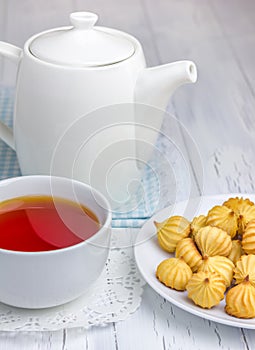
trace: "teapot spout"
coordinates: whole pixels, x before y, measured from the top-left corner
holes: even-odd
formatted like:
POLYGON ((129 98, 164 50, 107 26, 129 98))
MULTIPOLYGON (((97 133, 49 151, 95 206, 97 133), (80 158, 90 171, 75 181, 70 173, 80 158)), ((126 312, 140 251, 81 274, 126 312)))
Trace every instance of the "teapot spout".
POLYGON ((177 88, 183 84, 188 83, 192 83, 196 82, 197 78, 197 72, 195 64, 191 61, 179 61, 173 63, 162 65, 155 67, 150 68, 146 68, 139 74, 138 79, 136 85, 135 95, 135 99, 136 103, 140 103, 148 105, 164 110, 168 103, 170 97, 177 88))
POLYGON ((181 85, 187 83, 194 83, 197 79, 197 72, 195 64, 190 61, 181 61, 163 65, 157 67, 147 68, 140 72, 137 80, 135 94, 135 120, 137 125, 135 133, 136 135, 136 145, 137 165, 141 170, 143 166, 148 161, 153 151, 156 140, 161 129, 165 107, 166 109, 171 94, 181 85))

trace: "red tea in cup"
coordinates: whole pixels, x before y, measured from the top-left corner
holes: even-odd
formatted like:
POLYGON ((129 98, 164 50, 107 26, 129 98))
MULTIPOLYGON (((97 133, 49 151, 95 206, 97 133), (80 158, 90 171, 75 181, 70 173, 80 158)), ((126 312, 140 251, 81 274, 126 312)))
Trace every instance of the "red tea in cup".
POLYGON ((30 252, 47 251, 59 249, 74 245, 86 240, 98 231, 100 227, 99 220, 91 210, 84 206, 70 200, 48 196, 23 196, 4 201, 0 203, 0 248, 8 250, 30 252))

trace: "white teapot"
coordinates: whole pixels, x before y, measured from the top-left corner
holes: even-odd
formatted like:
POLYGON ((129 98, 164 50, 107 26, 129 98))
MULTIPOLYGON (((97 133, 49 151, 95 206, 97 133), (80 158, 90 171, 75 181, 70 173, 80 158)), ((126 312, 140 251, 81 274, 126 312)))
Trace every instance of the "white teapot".
POLYGON ((141 45, 133 36, 117 30, 94 25, 99 16, 88 12, 77 12, 70 15, 71 26, 48 30, 33 36, 25 43, 23 50, 8 43, 0 42, 0 54, 13 60, 19 64, 18 72, 14 113, 14 131, 0 123, 0 137, 11 147, 16 150, 22 174, 51 174, 70 177, 89 183, 104 193, 111 201, 113 206, 117 207, 128 199, 130 195, 127 185, 133 179, 139 179, 140 172, 137 160, 140 154, 144 163, 148 160, 150 153, 136 141, 142 139, 145 143, 153 145, 156 139, 155 132, 144 132, 142 127, 135 128, 136 124, 144 124, 147 129, 159 130, 162 122, 163 112, 155 118, 148 110, 148 118, 137 110, 136 105, 152 106, 161 109, 165 109, 170 96, 177 87, 185 83, 197 81, 196 65, 189 61, 181 61, 147 69, 141 45))

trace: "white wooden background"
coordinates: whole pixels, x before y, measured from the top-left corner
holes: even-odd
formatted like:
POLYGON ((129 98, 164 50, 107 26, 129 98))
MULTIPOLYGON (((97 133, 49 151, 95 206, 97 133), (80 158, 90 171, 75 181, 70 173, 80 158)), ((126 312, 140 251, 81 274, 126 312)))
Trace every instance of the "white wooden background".
MULTIPOLYGON (((0 0, 0 39, 21 46, 29 36, 42 30, 68 24, 68 14, 73 11, 80 10, 94 11, 100 15, 102 24, 124 30, 136 36, 142 42, 148 64, 152 65, 169 62, 180 59, 191 59, 196 62, 199 72, 199 82, 194 86, 186 86, 178 90, 169 104, 169 110, 174 113, 189 131, 199 148, 204 171, 203 182, 198 172, 198 163, 188 144, 184 144, 192 166, 192 170, 194 189, 197 194, 205 193, 210 194, 232 192, 254 192, 255 166, 255 15, 255 1, 249 0, 92 0, 0 0)), ((255 349, 255 331, 228 327, 193 316, 168 303, 146 286, 141 307, 132 317, 125 321, 102 328, 85 331, 81 329, 42 333, 0 333, 0 349, 77 350, 94 349, 104 350, 153 349, 255 349)), ((15 85, 16 66, 1 59, 0 64, 0 83, 15 85)), ((184 135, 180 129, 180 138, 184 135)))

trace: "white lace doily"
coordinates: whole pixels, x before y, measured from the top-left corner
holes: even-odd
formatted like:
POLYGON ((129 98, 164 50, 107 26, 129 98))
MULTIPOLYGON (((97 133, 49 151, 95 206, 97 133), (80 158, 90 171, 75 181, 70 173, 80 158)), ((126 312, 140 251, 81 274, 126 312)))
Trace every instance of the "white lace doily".
POLYGON ((40 310, 34 310, 15 308, 0 303, 0 331, 51 331, 66 328, 81 327, 88 328, 92 326, 97 326, 126 319, 129 315, 136 311, 140 304, 143 290, 144 281, 141 277, 135 262, 133 252, 132 242, 134 238, 128 235, 133 233, 116 229, 112 236, 112 249, 110 250, 109 257, 104 270, 102 274, 95 284, 82 296, 74 301, 58 307, 40 310))

